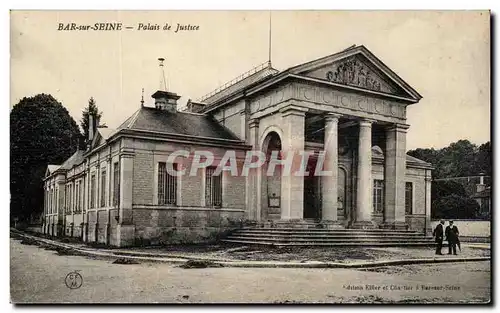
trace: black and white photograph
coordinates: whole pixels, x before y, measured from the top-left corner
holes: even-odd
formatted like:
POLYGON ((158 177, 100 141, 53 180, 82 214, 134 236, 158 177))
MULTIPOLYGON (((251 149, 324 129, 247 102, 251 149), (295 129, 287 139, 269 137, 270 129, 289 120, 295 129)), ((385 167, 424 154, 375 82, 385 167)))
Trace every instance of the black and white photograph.
POLYGON ((492 172, 491 11, 485 10, 211 10, 10 10, 9 192, 10 302, 15 305, 36 304, 492 304, 492 172))

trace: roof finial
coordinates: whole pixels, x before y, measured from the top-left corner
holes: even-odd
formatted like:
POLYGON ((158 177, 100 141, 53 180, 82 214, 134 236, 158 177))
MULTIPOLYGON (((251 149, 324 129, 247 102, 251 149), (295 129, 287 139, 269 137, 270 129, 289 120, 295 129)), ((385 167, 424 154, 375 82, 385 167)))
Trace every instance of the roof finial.
POLYGON ((272 11, 269 11, 269 45, 268 50, 269 48, 268 55, 268 66, 271 67, 271 61, 272 43, 272 11))
POLYGON ((141 107, 145 106, 144 105, 144 88, 142 88, 141 101, 141 107))
POLYGON ((159 90, 163 91, 167 91, 165 74, 164 71, 164 66, 163 62, 166 60, 163 58, 158 58, 160 70, 160 88, 159 90))

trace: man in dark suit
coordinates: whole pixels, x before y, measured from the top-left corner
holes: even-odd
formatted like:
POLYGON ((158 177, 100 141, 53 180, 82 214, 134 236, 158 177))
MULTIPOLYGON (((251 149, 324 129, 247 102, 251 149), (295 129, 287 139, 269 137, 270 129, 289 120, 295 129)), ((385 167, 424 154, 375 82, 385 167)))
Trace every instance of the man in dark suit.
POLYGON ((442 255, 441 248, 442 250, 443 236, 444 232, 443 230, 444 220, 440 220, 440 222, 436 227, 433 232, 433 237, 434 235, 437 246, 436 244, 436 250, 435 254, 438 255, 442 255))
POLYGON ((457 255, 456 248, 456 246, 458 242, 458 238, 459 232, 457 226, 453 225, 453 221, 449 221, 449 224, 446 228, 445 233, 446 239, 448 242, 448 254, 452 254, 457 255))

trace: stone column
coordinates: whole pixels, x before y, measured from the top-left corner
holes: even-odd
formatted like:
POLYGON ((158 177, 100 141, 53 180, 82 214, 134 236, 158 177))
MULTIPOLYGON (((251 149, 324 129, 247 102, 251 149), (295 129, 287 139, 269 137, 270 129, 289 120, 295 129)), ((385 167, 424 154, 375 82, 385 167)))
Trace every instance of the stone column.
POLYGON ((307 109, 293 106, 289 106, 280 110, 282 117, 283 136, 282 141, 282 149, 285 154, 285 158, 293 157, 293 160, 290 173, 282 172, 281 193, 281 220, 298 220, 303 219, 304 199, 304 176, 295 176, 294 174, 300 167, 302 160, 300 152, 304 151, 305 143, 305 113, 307 109))
POLYGON ((336 222, 338 219, 337 209, 338 203, 338 123, 340 116, 339 114, 329 113, 325 118, 324 154, 324 161, 323 165, 324 171, 331 171, 333 175, 321 176, 322 212, 322 220, 327 222, 332 221, 336 222))
MULTIPOLYGON (((90 205, 90 159, 89 157, 85 165, 84 187, 86 191, 85 194, 84 204, 84 208, 82 218, 82 229, 81 229, 83 241, 87 242, 89 241, 88 232, 89 213, 90 205)), ((73 189, 72 195, 74 196, 75 193, 73 189)))
POLYGON ((426 170, 425 185, 425 214, 426 216, 425 231, 427 235, 431 235, 432 233, 431 218, 431 187, 432 181, 431 174, 431 170, 426 170))
POLYGON ((360 120, 359 125, 358 152, 357 177, 356 213, 355 222, 353 225, 354 228, 372 228, 374 227, 371 221, 371 214, 373 210, 372 200, 373 194, 372 169, 372 154, 371 150, 372 144, 372 120, 360 120))
POLYGON ((134 244, 135 227, 132 222, 133 186, 133 164, 134 150, 122 149, 120 156, 120 191, 119 214, 119 221, 117 227, 117 244, 119 247, 130 246, 134 244))
POLYGON ((385 197, 384 214, 384 228, 393 228, 406 229, 405 216, 405 183, 406 161, 406 132, 409 127, 408 125, 396 124, 386 129, 385 171, 384 178, 385 197))
POLYGON ((47 216, 48 201, 47 190, 47 182, 45 182, 44 185, 44 208, 42 224, 42 233, 46 234, 47 216))
MULTIPOLYGON (((258 173, 260 172, 260 168, 255 169, 250 169, 250 170, 246 178, 246 196, 247 218, 253 220, 261 220, 260 211, 260 186, 258 178, 258 173)), ((259 119, 253 119, 249 121, 248 126, 249 132, 246 138, 247 144, 251 145, 254 151, 259 151, 259 119)))

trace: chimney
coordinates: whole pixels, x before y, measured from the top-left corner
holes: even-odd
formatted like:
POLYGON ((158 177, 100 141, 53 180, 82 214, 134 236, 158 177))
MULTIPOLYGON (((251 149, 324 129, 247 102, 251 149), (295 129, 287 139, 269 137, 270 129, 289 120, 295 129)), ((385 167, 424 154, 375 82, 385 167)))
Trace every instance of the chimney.
POLYGON ((476 185, 476 192, 481 192, 485 190, 484 177, 484 173, 480 173, 479 176, 480 174, 480 180, 479 184, 476 185))
POLYGON ((89 126, 88 124, 89 129, 88 133, 89 137, 89 141, 90 143, 93 139, 94 135, 94 117, 92 113, 89 113, 89 126))
POLYGON ((177 100, 181 97, 177 95, 177 94, 165 91, 163 91, 157 90, 152 96, 155 100, 155 108, 173 113, 177 112, 177 100))
POLYGON ((192 101, 190 98, 187 103, 187 108, 189 112, 197 113, 201 111, 205 106, 205 104, 204 103, 192 101))
POLYGON ((165 59, 163 58, 159 58, 160 76, 160 89, 151 96, 155 99, 155 108, 173 113, 177 112, 177 101, 180 97, 175 93, 167 91, 166 82, 165 76, 163 68, 164 67, 163 63, 165 59))

